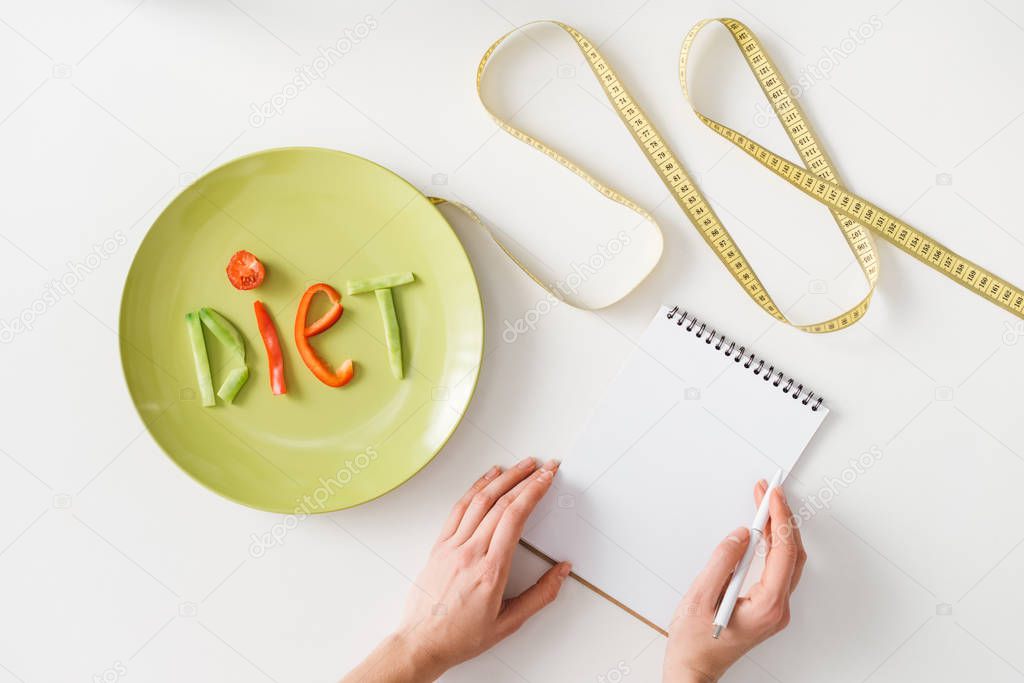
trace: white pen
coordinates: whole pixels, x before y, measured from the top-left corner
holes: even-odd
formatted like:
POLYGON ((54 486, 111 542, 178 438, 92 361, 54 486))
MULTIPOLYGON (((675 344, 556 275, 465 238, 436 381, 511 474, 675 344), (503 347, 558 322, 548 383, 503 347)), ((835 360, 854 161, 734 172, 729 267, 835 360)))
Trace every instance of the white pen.
POLYGON ((765 526, 769 517, 770 499, 774 489, 780 485, 784 473, 780 468, 770 482, 752 523, 750 527, 750 538, 749 543, 739 563, 734 571, 732 578, 724 594, 713 621, 713 638, 718 639, 721 632, 728 624, 758 545, 763 536, 765 526))

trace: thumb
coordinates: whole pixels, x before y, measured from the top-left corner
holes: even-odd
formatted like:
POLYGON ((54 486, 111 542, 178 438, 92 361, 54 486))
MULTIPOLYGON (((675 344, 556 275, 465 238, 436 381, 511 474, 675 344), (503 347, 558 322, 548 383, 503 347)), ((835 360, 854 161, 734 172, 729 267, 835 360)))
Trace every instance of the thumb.
POLYGON ((731 533, 717 546, 705 568, 694 582, 693 588, 702 607, 708 610, 713 610, 720 596, 724 590, 728 580, 744 553, 750 540, 750 531, 745 527, 739 527, 731 533))
POLYGON ((563 562, 552 567, 539 578, 535 584, 519 595, 507 600, 499 620, 499 626, 505 636, 518 630, 528 619, 555 600, 566 578, 571 570, 571 565, 567 562, 563 562))

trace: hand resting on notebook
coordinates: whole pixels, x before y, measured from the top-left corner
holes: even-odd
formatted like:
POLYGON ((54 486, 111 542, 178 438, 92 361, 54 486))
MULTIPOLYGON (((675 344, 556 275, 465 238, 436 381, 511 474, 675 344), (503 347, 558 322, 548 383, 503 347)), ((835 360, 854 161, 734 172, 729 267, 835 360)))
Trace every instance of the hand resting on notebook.
MULTIPOLYGON (((711 637, 712 625, 718 602, 750 540, 749 529, 741 527, 732 532, 719 544, 705 568, 696 579, 679 605, 671 623, 664 667, 664 683, 709 683, 717 680, 733 663, 759 643, 785 628, 789 621, 789 598, 799 581, 806 558, 801 537, 781 488, 776 488, 771 496, 769 521, 764 536, 768 549, 764 570, 759 582, 737 604, 728 626, 717 641, 711 637)), ((759 505, 768 485, 762 480, 756 484, 754 491, 755 505, 759 505)))
MULTIPOLYGON (((399 628, 343 679, 342 683, 424 683, 435 680, 451 667, 479 655, 509 635, 556 598, 571 566, 563 562, 552 567, 531 587, 515 598, 503 599, 512 557, 529 515, 549 489, 559 464, 550 460, 539 468, 531 458, 507 470, 495 467, 486 473, 456 502, 409 597, 399 628)), ((741 527, 730 534, 713 553, 711 560, 685 596, 672 623, 664 668, 665 683, 706 683, 717 680, 743 654, 784 627, 789 620, 788 597, 798 581, 806 557, 798 531, 780 489, 771 502, 771 515, 764 537, 770 540, 765 572, 759 582, 737 606, 730 623, 718 641, 711 638, 715 606, 749 540, 749 530, 741 527)), ((754 489, 758 504, 767 485, 763 480, 754 489)))

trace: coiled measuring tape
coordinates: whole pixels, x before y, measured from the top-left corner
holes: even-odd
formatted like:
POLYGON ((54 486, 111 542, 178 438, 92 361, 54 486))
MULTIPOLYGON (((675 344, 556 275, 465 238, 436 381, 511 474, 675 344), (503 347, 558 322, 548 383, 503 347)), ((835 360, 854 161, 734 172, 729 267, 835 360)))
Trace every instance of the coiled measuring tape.
MULTIPOLYGON (((828 320, 809 324, 793 323, 784 315, 712 207, 596 46, 576 29, 558 21, 537 21, 514 29, 497 39, 484 54, 477 69, 476 87, 483 106, 502 130, 537 149, 580 177, 601 194, 631 210, 658 227, 652 215, 623 194, 599 182, 590 173, 546 143, 512 126, 487 106, 481 88, 487 64, 499 46, 513 34, 533 24, 552 23, 570 35, 586 59, 608 99, 695 228, 751 299, 772 317, 807 332, 824 333, 847 328, 865 315, 879 279, 879 262, 872 232, 954 281, 1020 318, 1024 318, 1024 289, 1016 287, 844 187, 787 84, 752 31, 737 19, 707 19, 696 24, 685 37, 680 54, 679 75, 683 93, 700 121, 753 158, 757 162, 828 208, 869 284, 868 292, 855 306, 828 320), (805 166, 786 160, 738 132, 702 114, 692 105, 687 84, 687 64, 693 42, 702 29, 712 23, 722 23, 730 32, 805 166)), ((534 280, 557 298, 566 300, 527 269, 492 233, 492 238, 534 280)))

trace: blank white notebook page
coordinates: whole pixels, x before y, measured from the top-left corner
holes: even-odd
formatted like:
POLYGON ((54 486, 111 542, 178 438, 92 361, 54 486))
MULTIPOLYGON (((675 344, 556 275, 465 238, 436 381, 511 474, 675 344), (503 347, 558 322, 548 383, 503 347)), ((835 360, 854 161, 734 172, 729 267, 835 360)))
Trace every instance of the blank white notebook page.
POLYGON ((551 559, 572 561, 574 573, 662 629, 667 631, 674 609, 718 542, 734 528, 749 525, 755 511, 751 492, 757 479, 770 478, 779 467, 788 474, 829 411, 815 396, 806 402, 808 387, 793 398, 799 379, 784 393, 790 374, 775 387, 779 367, 767 382, 768 360, 756 375, 760 357, 748 365, 749 351, 737 362, 738 342, 727 357, 731 341, 706 343, 711 326, 698 338, 700 324, 679 326, 680 313, 670 318, 670 308, 661 308, 603 398, 568 457, 564 457, 554 488, 530 518, 523 539, 551 559))

